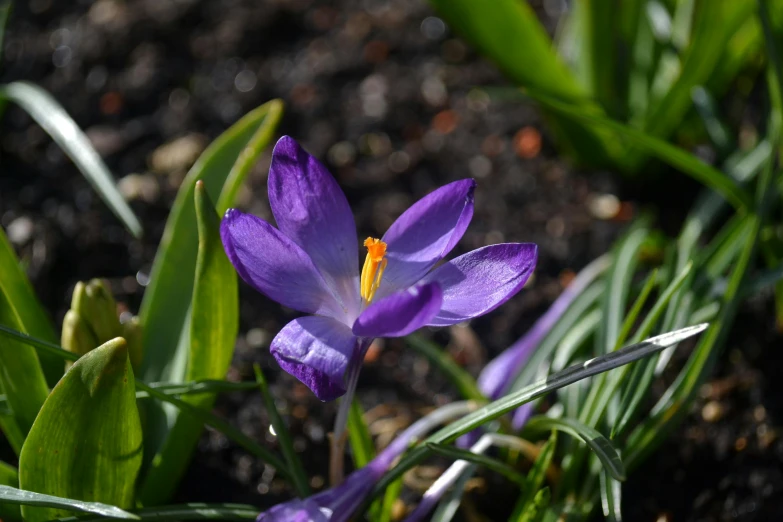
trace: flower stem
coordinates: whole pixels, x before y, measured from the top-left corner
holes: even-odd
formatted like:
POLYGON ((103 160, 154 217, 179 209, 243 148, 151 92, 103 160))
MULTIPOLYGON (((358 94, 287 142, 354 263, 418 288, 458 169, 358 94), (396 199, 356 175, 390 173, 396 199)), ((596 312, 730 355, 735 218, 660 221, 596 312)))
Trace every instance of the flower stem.
POLYGON ((336 417, 333 431, 330 441, 330 467, 329 472, 330 484, 333 488, 343 482, 344 474, 344 449, 347 436, 346 429, 348 416, 356 389, 359 375, 366 352, 372 342, 372 339, 359 338, 356 343, 357 355, 352 362, 347 371, 346 380, 346 392, 340 399, 340 403, 336 417))

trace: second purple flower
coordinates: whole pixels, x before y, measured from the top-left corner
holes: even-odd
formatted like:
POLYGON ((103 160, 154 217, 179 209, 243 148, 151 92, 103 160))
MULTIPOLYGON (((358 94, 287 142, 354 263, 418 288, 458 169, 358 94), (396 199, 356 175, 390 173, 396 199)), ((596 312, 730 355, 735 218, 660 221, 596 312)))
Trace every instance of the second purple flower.
POLYGON ((434 268, 456 245, 472 219, 475 181, 469 179, 453 182, 430 193, 405 211, 380 239, 366 238, 367 257, 360 272, 356 226, 346 198, 327 169, 286 135, 275 145, 268 181, 270 206, 278 228, 255 216, 229 208, 221 225, 221 234, 226 253, 243 280, 268 297, 285 306, 311 315, 294 319, 283 328, 271 343, 271 351, 283 369, 298 378, 323 401, 338 398, 354 385, 366 350, 375 337, 397 337, 406 335, 421 327, 452 325, 490 312, 516 294, 524 285, 536 265, 537 245, 522 243, 503 243, 480 248, 434 268))

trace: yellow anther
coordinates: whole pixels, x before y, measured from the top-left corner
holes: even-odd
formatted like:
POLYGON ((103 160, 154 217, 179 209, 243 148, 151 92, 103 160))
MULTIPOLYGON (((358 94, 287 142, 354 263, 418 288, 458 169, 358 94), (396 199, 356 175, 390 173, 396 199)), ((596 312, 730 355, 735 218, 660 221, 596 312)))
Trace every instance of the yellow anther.
POLYGON ((380 285, 383 273, 387 265, 387 261, 385 257, 387 246, 385 242, 375 238, 369 237, 363 242, 368 251, 361 274, 361 295, 366 303, 371 302, 377 290, 380 285))

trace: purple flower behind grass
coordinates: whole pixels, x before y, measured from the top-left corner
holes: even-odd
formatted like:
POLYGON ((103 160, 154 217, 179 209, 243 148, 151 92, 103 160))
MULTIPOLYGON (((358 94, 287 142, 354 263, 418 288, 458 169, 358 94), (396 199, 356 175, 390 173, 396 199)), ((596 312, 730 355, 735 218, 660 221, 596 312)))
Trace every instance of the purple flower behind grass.
POLYGON ((305 499, 297 499, 277 505, 259 515, 256 522, 344 522, 350 519, 358 507, 362 504, 377 482, 400 456, 423 435, 436 426, 464 415, 475 409, 475 403, 465 401, 452 403, 436 410, 414 423, 396 438, 372 460, 364 467, 348 475, 343 483, 338 486, 323 491, 305 499))
POLYGON ((515 295, 524 285, 536 265, 537 247, 533 244, 507 243, 482 247, 436 267, 456 245, 472 219, 475 182, 469 179, 453 182, 430 193, 402 214, 381 239, 369 238, 363 242, 368 252, 360 272, 356 228, 348 202, 333 177, 320 162, 303 150, 291 137, 283 136, 274 148, 268 183, 269 201, 278 228, 259 218, 231 208, 221 223, 221 236, 227 255, 243 280, 263 294, 285 306, 310 315, 294 319, 281 330, 271 343, 271 351, 283 369, 308 386, 320 400, 329 401, 353 391, 365 353, 374 337, 402 337, 424 326, 448 326, 488 313, 515 295))

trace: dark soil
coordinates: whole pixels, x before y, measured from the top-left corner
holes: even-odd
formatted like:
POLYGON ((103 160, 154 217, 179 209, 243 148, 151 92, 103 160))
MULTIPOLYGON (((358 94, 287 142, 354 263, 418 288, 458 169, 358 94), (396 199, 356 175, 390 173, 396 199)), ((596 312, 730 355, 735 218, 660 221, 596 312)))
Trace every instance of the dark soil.
MULTIPOLYGON (((475 86, 505 85, 498 72, 452 35, 422 0, 312 2, 307 0, 139 1, 60 2, 33 0, 17 5, 7 32, 1 81, 29 80, 49 89, 88 134, 128 195, 145 228, 144 240, 136 240, 126 232, 55 144, 20 110, 9 106, 0 125, 0 221, 26 264, 37 293, 59 326, 75 282, 98 276, 109 278, 117 299, 137 312, 164 222, 182 176, 200 150, 242 114, 275 96, 288 104, 280 132, 292 135, 332 168, 354 208, 361 237, 381 234, 409 204, 441 184, 467 176, 478 179, 475 219, 454 254, 501 241, 536 242, 541 251, 534 283, 505 306, 465 328, 429 332, 462 364, 476 374, 484 362, 517 339, 557 295, 568 275, 605 251, 638 207, 663 202, 669 222, 684 214, 689 199, 671 202, 660 184, 641 186, 605 172, 577 170, 558 156, 533 106, 492 100, 475 86), (625 202, 612 219, 600 219, 595 203, 608 193, 625 202)), ((628 520, 773 520, 783 513, 783 445, 774 435, 783 413, 774 380, 782 366, 773 350, 781 341, 772 332, 768 299, 759 298, 741 317, 714 380, 685 423, 647 464, 630 477, 624 499, 628 520), (704 406, 709 402, 723 414, 704 418, 704 406)), ((263 363, 315 485, 324 483, 327 433, 330 429, 335 405, 319 403, 304 387, 279 370, 267 352, 270 339, 293 315, 243 285, 241 289, 241 331, 230 379, 251 379, 251 363, 263 363)), ((247 502, 266 508, 290 495, 278 478, 216 432, 207 431, 176 497, 176 501, 247 502)), ((397 341, 387 341, 382 351, 372 350, 359 384, 359 397, 367 409, 379 406, 403 424, 422 407, 446 403, 456 395, 445 379, 397 341)), ((224 394, 215 409, 247 433, 275 444, 258 394, 224 394)), ((238 204, 245 209, 270 220, 265 183, 268 154, 253 172, 238 204)), ((382 439, 390 434, 388 423, 374 426, 382 439)))

